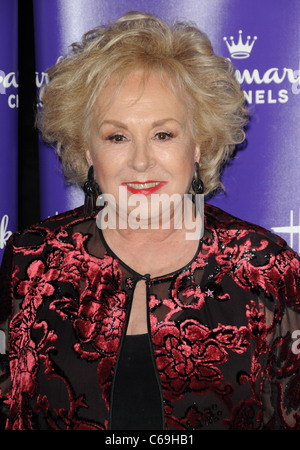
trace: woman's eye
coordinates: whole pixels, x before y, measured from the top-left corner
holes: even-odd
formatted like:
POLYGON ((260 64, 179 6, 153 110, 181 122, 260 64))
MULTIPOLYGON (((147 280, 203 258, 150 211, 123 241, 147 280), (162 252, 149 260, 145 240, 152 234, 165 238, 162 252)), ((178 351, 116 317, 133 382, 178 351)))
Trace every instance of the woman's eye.
POLYGON ((167 140, 173 137, 173 134, 172 133, 164 132, 159 132, 157 133, 156 133, 155 137, 159 140, 164 141, 162 140, 167 140))
POLYGON ((114 134, 116 135, 112 135, 107 138, 107 140, 118 143, 121 142, 122 142, 126 139, 124 135, 118 134, 114 134))

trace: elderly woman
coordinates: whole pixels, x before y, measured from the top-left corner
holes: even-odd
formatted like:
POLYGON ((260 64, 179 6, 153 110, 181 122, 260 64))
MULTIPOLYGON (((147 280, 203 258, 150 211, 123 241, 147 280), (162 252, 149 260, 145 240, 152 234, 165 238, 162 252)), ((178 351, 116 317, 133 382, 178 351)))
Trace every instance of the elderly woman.
POLYGON ((300 329, 299 310, 299 259, 282 239, 259 227, 233 217, 207 204, 201 215, 201 196, 219 188, 221 168, 244 137, 243 128, 247 119, 244 97, 229 61, 214 54, 208 38, 193 25, 178 22, 171 26, 148 14, 130 13, 106 27, 100 27, 86 34, 81 43, 73 45, 72 53, 49 70, 50 81, 43 93, 43 108, 39 121, 44 140, 56 143, 67 178, 83 187, 86 195, 85 207, 50 218, 12 236, 7 246, 1 272, 0 327, 8 333, 7 352, 2 358, 2 395, 6 429, 129 430, 293 429, 300 427, 299 404, 300 377, 296 329, 300 329), (154 212, 152 205, 157 194, 183 199, 192 192, 194 197, 185 205, 192 207, 193 218, 204 222, 196 238, 186 238, 190 228, 184 219, 176 226, 175 216, 183 215, 182 202, 169 202, 169 226, 164 226, 163 216, 167 209, 162 202, 154 212), (113 212, 116 218, 111 222, 106 219, 113 212), (133 208, 140 199, 141 209, 133 208))

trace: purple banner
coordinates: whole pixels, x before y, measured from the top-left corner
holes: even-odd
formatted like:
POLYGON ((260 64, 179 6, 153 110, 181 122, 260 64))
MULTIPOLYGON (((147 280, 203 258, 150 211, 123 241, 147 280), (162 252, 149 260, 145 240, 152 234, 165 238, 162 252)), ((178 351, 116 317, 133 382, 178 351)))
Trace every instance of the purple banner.
POLYGON ((300 166, 300 152, 298 146, 300 135, 299 121, 300 111, 300 68, 299 64, 300 38, 300 3, 295 0, 287 2, 283 0, 267 1, 252 0, 251 2, 241 1, 230 1, 223 12, 218 35, 214 42, 215 50, 231 59, 236 68, 236 75, 242 84, 250 110, 251 118, 247 135, 247 146, 237 153, 235 160, 225 171, 223 181, 226 187, 226 194, 218 196, 211 202, 236 215, 270 229, 283 237, 296 251, 300 252, 300 186, 299 182, 300 166))
POLYGON ((18 208, 17 204, 18 172, 17 162, 18 140, 18 81, 17 77, 18 67, 18 5, 17 0, 3 0, 0 6, 0 116, 0 133, 1 137, 0 154, 0 190, 1 194, 0 199, 0 262, 1 262, 6 243, 9 237, 17 228, 17 216, 18 208))
MULTIPOLYGON (((251 119, 247 133, 247 145, 238 151, 234 160, 225 169, 223 179, 227 194, 218 194, 210 202, 235 215, 263 226, 283 236, 295 250, 300 251, 299 192, 300 151, 297 147, 300 138, 299 117, 300 82, 299 67, 300 33, 300 3, 296 0, 263 0, 230 0, 184 0, 180 1, 132 0, 113 2, 109 0, 34 0, 38 87, 43 80, 45 69, 54 64, 59 56, 66 53, 70 44, 80 39, 83 33, 96 26, 116 19, 127 11, 138 10, 152 13, 168 21, 179 17, 194 21, 211 39, 215 52, 231 59, 236 67, 236 75, 241 82, 251 111, 251 119)), ((52 149, 41 143, 41 209, 43 218, 82 204, 82 194, 79 190, 65 186, 59 164, 52 149)))

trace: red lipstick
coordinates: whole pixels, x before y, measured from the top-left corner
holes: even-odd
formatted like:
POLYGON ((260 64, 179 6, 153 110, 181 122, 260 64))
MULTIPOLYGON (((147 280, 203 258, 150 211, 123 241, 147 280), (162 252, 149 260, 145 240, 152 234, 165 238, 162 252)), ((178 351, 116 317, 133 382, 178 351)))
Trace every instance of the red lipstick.
POLYGON ((122 183, 122 186, 125 186, 128 190, 130 192, 133 194, 138 194, 149 195, 155 192, 168 183, 165 181, 160 181, 148 180, 143 182, 139 181, 134 181, 126 182, 122 183))

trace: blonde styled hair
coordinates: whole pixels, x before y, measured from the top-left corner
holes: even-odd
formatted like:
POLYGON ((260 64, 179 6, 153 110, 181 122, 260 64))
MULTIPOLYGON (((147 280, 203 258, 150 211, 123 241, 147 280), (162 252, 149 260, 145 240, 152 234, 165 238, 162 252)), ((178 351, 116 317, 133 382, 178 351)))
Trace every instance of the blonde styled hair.
POLYGON ((236 146, 245 139, 244 128, 248 116, 243 93, 234 76, 234 69, 230 61, 214 54, 208 37, 193 24, 178 21, 170 25, 148 13, 130 12, 111 24, 87 32, 79 43, 72 44, 72 50, 68 56, 60 59, 53 67, 48 70, 49 81, 42 90, 41 95, 43 106, 38 116, 38 124, 44 140, 49 143, 56 143, 58 154, 62 161, 64 173, 67 179, 82 186, 87 176, 88 164, 86 160, 86 151, 89 134, 89 128, 94 105, 100 93, 113 77, 117 88, 131 71, 142 68, 147 74, 155 71, 167 75, 173 88, 186 94, 189 99, 192 120, 191 127, 195 141, 201 147, 200 166, 201 176, 205 189, 205 194, 211 193, 221 186, 220 175, 224 165, 232 155, 236 146))

